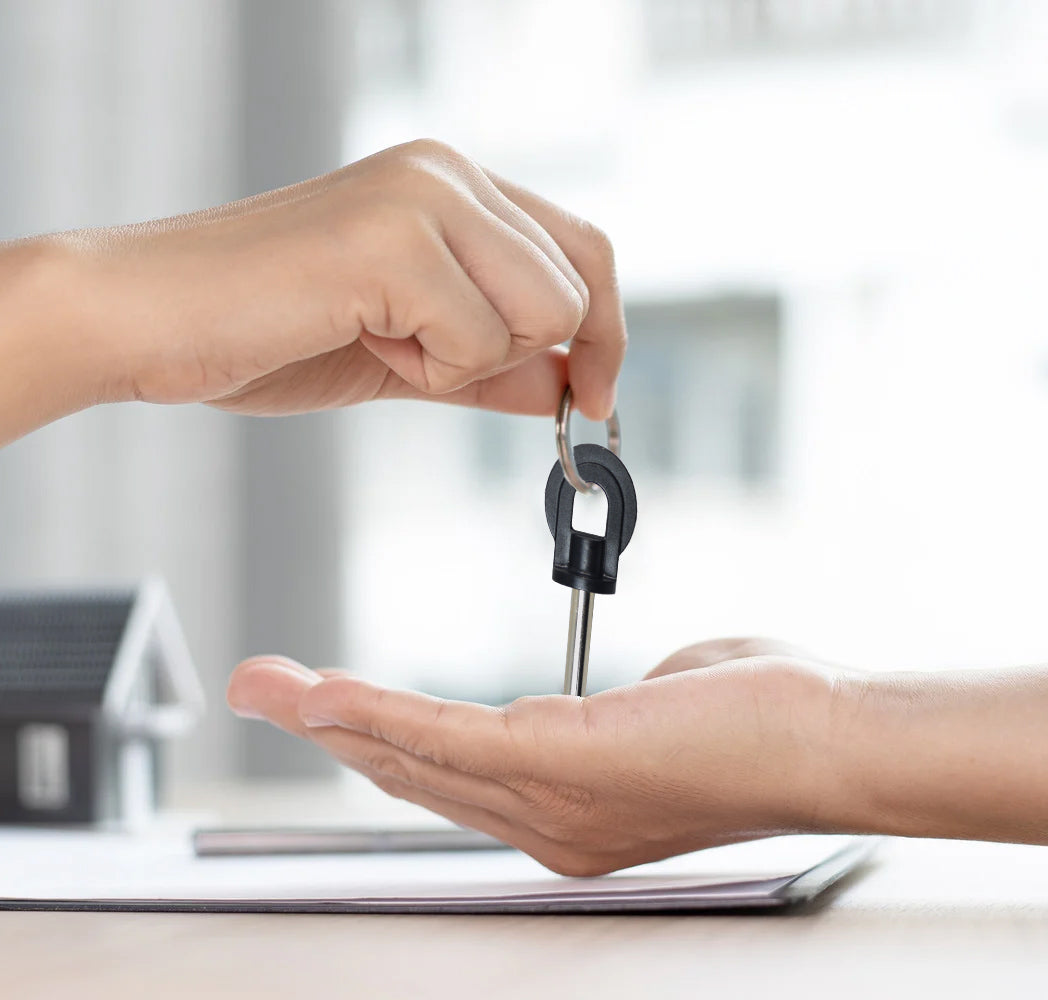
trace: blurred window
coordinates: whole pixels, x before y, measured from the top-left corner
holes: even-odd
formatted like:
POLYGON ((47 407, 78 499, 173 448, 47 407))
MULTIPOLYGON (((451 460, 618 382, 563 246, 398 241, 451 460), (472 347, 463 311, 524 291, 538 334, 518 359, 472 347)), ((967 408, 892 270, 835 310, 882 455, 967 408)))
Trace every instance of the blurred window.
MULTIPOLYGON (((763 488, 774 484, 778 467, 777 422, 780 396, 781 312, 777 296, 744 295, 633 303, 626 310, 630 335, 629 360, 621 375, 619 404, 630 468, 640 475, 723 486, 763 488)), ((477 477, 481 482, 500 483, 515 479, 526 460, 531 429, 512 418, 475 414, 473 424, 477 477)), ((575 416, 576 439, 603 442, 603 429, 575 416)))
POLYGON ((753 52, 761 54, 778 51, 848 48, 929 40, 953 33, 964 25, 971 5, 965 0, 913 0, 899 3, 888 0, 809 0, 800 3, 795 0, 642 0, 648 63, 657 73, 712 56, 753 52))
POLYGON ((780 389, 780 307, 775 296, 742 295, 705 299, 636 303, 626 309, 631 338, 629 363, 624 370, 620 390, 629 419, 626 431, 636 443, 630 448, 638 472, 735 486, 765 486, 774 482, 777 466, 776 424, 780 389))

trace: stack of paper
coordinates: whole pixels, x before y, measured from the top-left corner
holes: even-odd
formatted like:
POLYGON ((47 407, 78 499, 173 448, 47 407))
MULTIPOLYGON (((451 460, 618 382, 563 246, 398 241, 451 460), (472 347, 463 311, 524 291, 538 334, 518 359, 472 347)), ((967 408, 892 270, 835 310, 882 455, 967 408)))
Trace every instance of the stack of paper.
POLYGON ((382 854, 196 858, 187 836, 135 836, 124 833, 0 830, 0 908, 358 912, 610 912, 778 907, 810 899, 853 867, 869 853, 870 842, 858 838, 805 836, 783 837, 711 849, 593 879, 559 878, 522 853, 508 850, 382 854))

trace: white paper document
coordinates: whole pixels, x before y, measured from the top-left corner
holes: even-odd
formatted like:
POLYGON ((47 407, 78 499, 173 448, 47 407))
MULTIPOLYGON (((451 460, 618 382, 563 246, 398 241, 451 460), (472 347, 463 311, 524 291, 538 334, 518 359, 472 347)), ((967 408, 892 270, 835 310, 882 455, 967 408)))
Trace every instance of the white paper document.
POLYGON ((565 878, 553 874, 522 853, 505 850, 486 851, 197 858, 186 835, 146 836, 100 832, 8 829, 0 831, 0 908, 24 908, 324 912, 616 912, 780 907, 809 900, 868 856, 873 842, 859 838, 831 836, 789 836, 706 850, 597 878, 565 878))

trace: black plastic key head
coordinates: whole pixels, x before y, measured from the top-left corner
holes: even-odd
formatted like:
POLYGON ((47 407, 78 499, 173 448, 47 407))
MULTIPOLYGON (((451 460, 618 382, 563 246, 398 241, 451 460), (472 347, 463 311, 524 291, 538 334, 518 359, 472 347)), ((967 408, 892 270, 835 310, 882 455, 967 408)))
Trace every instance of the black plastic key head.
POLYGON ((576 464, 583 479, 600 487, 606 496, 608 509, 605 534, 600 536, 574 529, 572 523, 576 489, 565 479, 560 461, 554 464, 546 484, 545 505, 547 522, 554 539, 553 580, 571 588, 597 594, 615 593, 619 557, 632 537, 637 517, 637 500, 634 484, 623 462, 608 449, 595 444, 582 444, 573 449, 576 464))

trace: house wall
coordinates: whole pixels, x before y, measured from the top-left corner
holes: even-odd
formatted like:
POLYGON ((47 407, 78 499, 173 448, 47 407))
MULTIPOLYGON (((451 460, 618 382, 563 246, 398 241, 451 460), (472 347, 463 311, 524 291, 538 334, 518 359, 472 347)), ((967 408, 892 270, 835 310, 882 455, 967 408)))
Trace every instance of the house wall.
POLYGON ((83 823, 102 818, 107 812, 107 775, 103 767, 100 752, 102 744, 95 719, 56 718, 45 705, 35 713, 27 712, 21 718, 0 718, 0 822, 29 823, 83 823))

